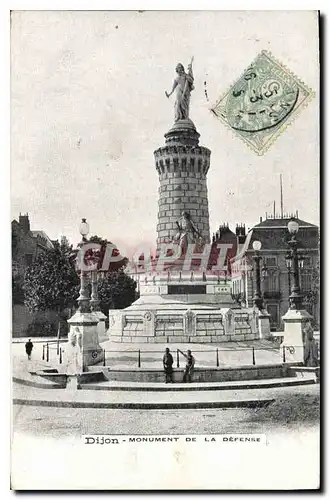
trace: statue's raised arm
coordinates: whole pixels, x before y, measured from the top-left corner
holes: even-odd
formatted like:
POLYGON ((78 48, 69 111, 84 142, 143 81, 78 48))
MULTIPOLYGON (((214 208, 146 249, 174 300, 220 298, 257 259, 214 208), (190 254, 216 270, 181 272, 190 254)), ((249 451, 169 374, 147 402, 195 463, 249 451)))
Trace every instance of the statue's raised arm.
POLYGON ((176 69, 177 76, 174 81, 171 92, 169 93, 165 91, 165 93, 168 98, 176 91, 175 112, 175 121, 187 119, 189 118, 189 114, 190 94, 194 87, 193 83, 194 79, 192 69, 192 67, 193 57, 188 65, 188 73, 185 72, 184 67, 181 63, 177 64, 176 69))

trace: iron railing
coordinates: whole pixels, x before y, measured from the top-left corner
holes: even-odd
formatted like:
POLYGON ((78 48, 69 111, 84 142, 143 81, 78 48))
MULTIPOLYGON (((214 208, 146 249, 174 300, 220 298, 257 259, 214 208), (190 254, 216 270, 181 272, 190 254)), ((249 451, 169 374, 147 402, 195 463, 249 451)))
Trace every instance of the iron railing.
MULTIPOLYGON (((222 349, 218 348, 206 350, 193 349, 192 353, 195 359, 195 366, 204 367, 209 367, 213 357, 215 367, 220 367, 220 360, 226 358, 226 354, 233 352, 244 352, 249 353, 250 363, 245 359, 239 364, 246 366, 256 366, 258 363, 258 353, 271 352, 279 356, 278 363, 286 363, 288 350, 293 355, 297 347, 303 346, 284 346, 279 349, 272 347, 257 348, 253 347, 230 349, 222 349), (197 353, 207 354, 211 353, 214 355, 203 360, 197 353)), ((134 366, 141 368, 144 364, 144 367, 152 362, 161 362, 165 351, 147 350, 103 350, 102 365, 110 367, 119 364, 134 366), (152 360, 148 359, 143 359, 144 355, 154 355, 152 360)), ((180 350, 176 348, 176 351, 171 351, 177 368, 180 368, 180 350)), ((230 361, 229 359, 225 366, 231 366, 230 361)), ((264 364, 264 360, 258 364, 264 364)), ((232 366, 237 366, 234 362, 232 366)))
MULTIPOLYGON (((218 347, 213 349, 193 349, 192 353, 195 359, 195 365, 204 368, 215 366, 217 369, 221 364, 221 359, 226 359, 225 367, 236 366, 240 366, 236 363, 231 363, 228 354, 232 353, 248 352, 248 356, 238 364, 246 366, 256 366, 261 357, 260 353, 271 352, 279 356, 278 363, 287 363, 287 353, 294 354, 297 348, 301 348, 304 346, 283 346, 279 348, 273 347, 253 347, 243 347, 224 349, 218 347), (207 359, 202 357, 203 353, 207 355, 207 359)), ((162 363, 162 359, 164 355, 164 350, 148 350, 142 349, 130 350, 103 350, 102 365, 111 367, 117 364, 121 364, 130 366, 145 367, 149 363, 153 363, 157 362, 162 363), (153 357, 148 359, 146 355, 153 357)), ((59 348, 53 343, 48 342, 43 344, 42 353, 42 360, 50 362, 50 351, 56 351, 56 358, 60 365, 63 361, 63 355, 64 349, 60 346, 59 348)), ((171 351, 177 368, 180 368, 180 349, 171 351)), ((266 364, 264 360, 258 364, 266 364)))

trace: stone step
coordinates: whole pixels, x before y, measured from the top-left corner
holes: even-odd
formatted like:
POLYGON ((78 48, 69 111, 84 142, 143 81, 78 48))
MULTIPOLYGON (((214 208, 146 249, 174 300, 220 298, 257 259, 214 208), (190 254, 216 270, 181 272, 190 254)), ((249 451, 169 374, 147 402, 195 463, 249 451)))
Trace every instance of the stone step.
POLYGON ((303 378, 289 377, 278 379, 273 379, 242 381, 198 383, 173 383, 131 382, 109 381, 100 382, 96 384, 87 383, 81 385, 81 389, 86 390, 121 391, 150 391, 154 392, 187 391, 211 391, 234 390, 260 389, 315 384, 315 377, 311 376, 307 376, 303 378))
MULTIPOLYGON (((183 392, 147 391, 127 391, 123 390, 113 391, 58 389, 59 390, 39 389, 24 386, 14 383, 12 392, 13 396, 13 403, 17 405, 44 406, 51 407, 82 408, 137 409, 194 409, 217 408, 221 409, 232 408, 256 408, 266 406, 285 394, 292 394, 293 388, 289 386, 285 387, 239 390, 187 391, 183 392)), ((305 385, 304 389, 320 391, 318 384, 305 385)))

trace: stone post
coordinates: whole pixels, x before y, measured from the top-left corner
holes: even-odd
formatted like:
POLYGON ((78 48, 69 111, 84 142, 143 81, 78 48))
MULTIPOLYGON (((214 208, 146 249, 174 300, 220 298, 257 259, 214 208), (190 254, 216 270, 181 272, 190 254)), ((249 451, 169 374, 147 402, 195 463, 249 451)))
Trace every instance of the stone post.
POLYGON ((258 321, 258 326, 259 338, 269 339, 271 338, 270 321, 270 314, 264 309, 260 310, 259 309, 257 315, 258 321))
POLYGON ((282 317, 284 324, 284 338, 280 348, 286 348, 286 362, 295 362, 304 363, 304 346, 305 342, 304 335, 304 330, 307 322, 311 321, 312 317, 305 309, 289 309, 286 314, 282 317))

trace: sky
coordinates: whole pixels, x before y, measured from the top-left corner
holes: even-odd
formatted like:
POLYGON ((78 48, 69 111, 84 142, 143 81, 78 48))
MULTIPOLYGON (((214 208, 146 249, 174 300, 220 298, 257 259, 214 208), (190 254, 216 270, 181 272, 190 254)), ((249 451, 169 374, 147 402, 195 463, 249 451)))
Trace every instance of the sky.
POLYGON ((259 222, 260 216, 273 212, 273 201, 280 212, 280 173, 283 177, 284 211, 299 211, 300 218, 319 225, 319 116, 317 95, 264 155, 259 157, 217 119, 209 110, 262 50, 268 50, 311 88, 317 92, 319 86, 317 20, 316 13, 311 11, 130 12, 110 11, 17 11, 12 13, 11 32, 11 218, 18 218, 20 212, 30 214, 31 229, 45 231, 52 240, 65 234, 74 245, 79 239, 79 222, 84 216, 90 224, 90 233, 130 247, 145 244, 155 247, 158 201, 158 177, 152 152, 164 144, 164 135, 174 123, 174 100, 165 98, 165 90, 171 90, 177 62, 187 65, 194 55, 195 89, 191 96, 190 116, 201 135, 199 143, 211 149, 211 165, 208 175, 210 226, 212 233, 225 221, 234 229, 236 223, 245 223, 248 228, 259 222))

